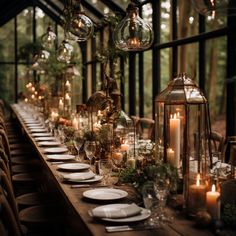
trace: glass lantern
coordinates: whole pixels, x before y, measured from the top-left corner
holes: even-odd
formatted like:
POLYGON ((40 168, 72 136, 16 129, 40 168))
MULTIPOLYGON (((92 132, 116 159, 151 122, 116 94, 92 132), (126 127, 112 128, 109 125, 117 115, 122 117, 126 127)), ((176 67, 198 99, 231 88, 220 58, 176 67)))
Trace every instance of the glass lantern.
POLYGON ((168 87, 157 96, 155 102, 155 124, 156 122, 155 132, 156 152, 157 158, 169 163, 178 169, 181 177, 183 178, 183 187, 186 210, 193 214, 197 212, 200 208, 204 207, 205 201, 205 192, 207 188, 207 178, 208 168, 211 163, 211 153, 209 140, 210 128, 210 121, 208 104, 207 100, 194 81, 188 78, 186 74, 181 74, 169 83, 168 87))

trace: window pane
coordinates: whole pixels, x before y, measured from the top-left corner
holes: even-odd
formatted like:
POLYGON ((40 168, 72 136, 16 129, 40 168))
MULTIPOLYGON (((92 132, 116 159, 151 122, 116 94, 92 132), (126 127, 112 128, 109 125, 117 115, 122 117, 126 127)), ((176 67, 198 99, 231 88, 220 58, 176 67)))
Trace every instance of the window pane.
POLYGON ((198 77, 197 69, 198 71, 198 44, 196 43, 192 43, 194 44, 188 44, 181 46, 178 47, 178 56, 179 54, 178 63, 178 73, 187 73, 188 77, 197 81, 198 81, 197 75, 198 77))
POLYGON ((170 58, 170 50, 168 47, 167 49, 163 49, 160 51, 161 65, 160 64, 161 72, 161 91, 166 88, 169 81, 171 77, 171 72, 170 67, 171 63, 170 58))
POLYGON ((170 0, 162 0, 161 3, 161 23, 160 21, 161 27, 160 27, 161 32, 160 39, 161 43, 164 42, 170 41, 171 34, 169 33, 171 32, 170 19, 171 19, 170 14, 171 7, 170 0))
POLYGON ((144 53, 144 66, 143 64, 144 70, 144 108, 144 117, 147 117, 152 118, 152 97, 152 63, 152 51, 150 50, 145 52, 144 53))
POLYGON ((12 20, 5 24, 4 26, 0 27, 0 44, 1 56, 0 61, 8 61, 12 62, 15 60, 14 51, 14 20, 12 20))
POLYGON ((178 8, 177 12, 178 24, 178 38, 183 38, 191 36, 198 34, 198 14, 194 9, 192 3, 191 5, 191 1, 178 1, 178 8))
POLYGON ((14 88, 15 90, 14 73, 14 65, 4 65, 0 64, 0 79, 1 87, 0 85, 1 98, 2 98, 8 103, 13 103, 15 99, 15 93, 14 88))
POLYGON ((226 43, 227 41, 225 36, 220 38, 212 39, 207 41, 206 46, 207 51, 206 52, 206 58, 208 58, 206 65, 206 89, 207 97, 209 101, 212 127, 212 130, 216 131, 225 136, 225 128, 226 116, 225 112, 226 106, 226 90, 225 86, 226 70, 226 43))

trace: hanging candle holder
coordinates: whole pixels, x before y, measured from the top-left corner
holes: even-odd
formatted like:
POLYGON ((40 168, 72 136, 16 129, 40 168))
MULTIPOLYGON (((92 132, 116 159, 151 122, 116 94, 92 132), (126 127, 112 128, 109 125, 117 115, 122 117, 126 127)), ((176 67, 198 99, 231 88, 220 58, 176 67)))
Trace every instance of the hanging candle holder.
POLYGON ((211 149, 209 141, 210 133, 210 121, 208 104, 207 100, 194 81, 188 78, 186 74, 181 74, 169 83, 168 87, 161 92, 156 98, 155 103, 155 116, 156 126, 155 130, 156 152, 157 158, 169 163, 179 170, 180 176, 183 180, 183 191, 185 202, 185 207, 190 214, 194 214, 205 204, 205 192, 207 188, 208 167, 211 166, 211 149), (191 204, 196 201, 196 204, 191 204))

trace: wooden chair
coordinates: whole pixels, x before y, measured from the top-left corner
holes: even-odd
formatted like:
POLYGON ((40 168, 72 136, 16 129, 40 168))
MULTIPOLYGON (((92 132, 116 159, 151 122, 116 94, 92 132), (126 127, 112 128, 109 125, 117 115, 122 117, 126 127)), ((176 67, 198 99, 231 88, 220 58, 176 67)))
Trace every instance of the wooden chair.
POLYGON ((217 132, 213 131, 210 133, 210 137, 211 151, 212 153, 216 153, 220 154, 221 158, 221 161, 225 161, 225 138, 220 134, 217 132))
POLYGON ((140 118, 139 120, 138 127, 138 131, 140 138, 145 139, 149 139, 154 140, 155 122, 153 119, 147 118, 140 118))

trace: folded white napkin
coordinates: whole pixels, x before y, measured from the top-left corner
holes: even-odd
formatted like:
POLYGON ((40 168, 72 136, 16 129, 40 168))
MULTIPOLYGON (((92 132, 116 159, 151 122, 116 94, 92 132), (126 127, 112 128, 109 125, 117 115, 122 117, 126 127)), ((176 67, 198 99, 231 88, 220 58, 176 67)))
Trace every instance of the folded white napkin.
POLYGON ((103 209, 96 208, 91 211, 91 213, 93 217, 102 218, 109 218, 114 219, 131 217, 132 216, 137 215, 143 210, 134 203, 133 203, 129 205, 124 207, 118 208, 111 208, 113 209, 105 208, 101 208, 103 209))

